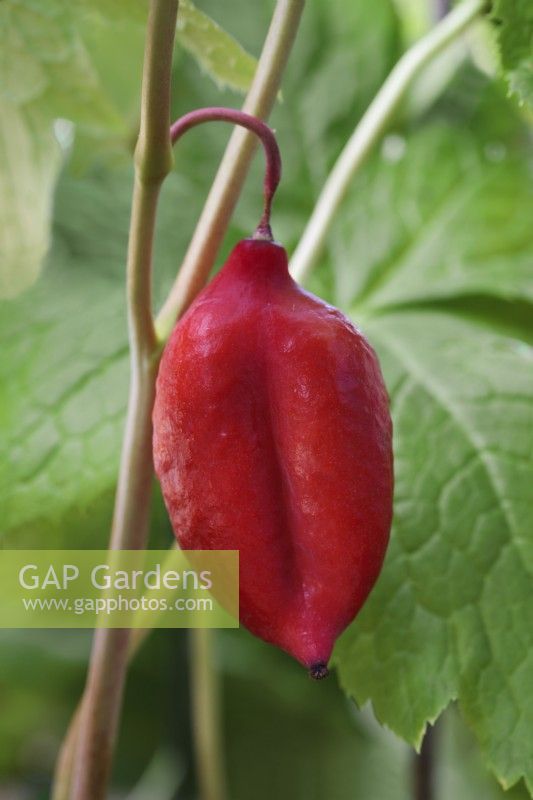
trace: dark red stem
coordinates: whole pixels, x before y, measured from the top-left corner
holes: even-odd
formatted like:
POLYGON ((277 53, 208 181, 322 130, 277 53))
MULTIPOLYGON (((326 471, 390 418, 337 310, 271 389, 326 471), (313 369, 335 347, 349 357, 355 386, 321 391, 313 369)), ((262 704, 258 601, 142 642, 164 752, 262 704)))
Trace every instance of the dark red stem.
POLYGON ((266 167, 264 181, 264 207, 262 216, 253 238, 267 239, 271 241, 273 237, 270 226, 270 220, 272 201, 281 177, 281 156, 274 133, 263 121, 247 113, 234 109, 222 107, 208 107, 195 110, 181 117, 171 125, 170 134, 172 144, 176 143, 179 138, 192 127, 210 121, 224 121, 244 127, 256 134, 260 139, 264 148, 266 160, 266 167))
POLYGON ((422 743, 421 749, 419 755, 415 754, 413 760, 413 794, 414 800, 434 800, 435 792, 435 769, 436 765, 435 740, 436 731, 435 727, 428 725, 422 743))

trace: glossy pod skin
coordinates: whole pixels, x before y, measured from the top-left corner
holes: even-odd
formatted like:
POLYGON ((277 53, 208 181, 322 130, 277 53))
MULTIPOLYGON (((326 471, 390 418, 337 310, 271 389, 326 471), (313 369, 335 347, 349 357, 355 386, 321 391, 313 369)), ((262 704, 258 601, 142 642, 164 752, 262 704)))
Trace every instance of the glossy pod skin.
POLYGON ((377 579, 387 546, 391 521, 393 484, 391 426, 387 395, 376 355, 365 338, 342 313, 299 287, 289 275, 285 250, 273 241, 248 239, 237 244, 225 265, 177 324, 161 359, 153 418, 155 467, 176 536, 183 549, 236 549, 240 551, 240 619, 251 632, 285 650, 307 667, 313 677, 324 677, 335 639, 357 614, 377 579))

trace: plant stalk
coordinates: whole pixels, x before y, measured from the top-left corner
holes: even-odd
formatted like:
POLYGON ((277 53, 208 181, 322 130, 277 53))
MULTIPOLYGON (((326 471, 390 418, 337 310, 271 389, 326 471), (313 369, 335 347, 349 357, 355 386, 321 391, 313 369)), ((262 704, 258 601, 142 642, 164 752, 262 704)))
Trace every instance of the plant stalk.
MULTIPOLYGON (((157 205, 161 184, 173 165, 169 133, 170 117, 170 82, 178 0, 150 0, 143 77, 140 132, 135 155, 136 173, 132 203, 127 270, 127 296, 131 366, 130 391, 110 542, 110 549, 143 549, 146 545, 152 481, 151 422, 158 351, 151 309, 151 275, 153 243, 157 205)), ((54 797, 60 792, 74 800, 104 800, 110 773, 127 667, 130 633, 128 629, 96 629, 94 636, 86 686, 80 709, 69 732, 59 760, 54 797)))
POLYGON ((190 631, 190 640, 191 712, 199 790, 199 795, 202 800, 226 800, 225 772, 223 762, 220 704, 220 676, 214 663, 214 632, 208 629, 197 628, 190 631))
MULTIPOLYGON (((76 753, 76 748, 83 697, 72 718, 58 756, 56 767, 51 800, 69 800, 76 753)), ((133 659, 151 632, 151 629, 143 628, 132 628, 129 642, 128 663, 133 659)), ((169 552, 178 545, 174 544, 169 548, 169 552)), ((189 632, 194 635, 194 629, 189 632)))
MULTIPOLYGON (((112 629, 100 628, 95 631, 85 691, 79 718, 73 779, 73 800, 99 800, 105 798, 112 760, 125 680, 130 634, 129 629, 112 629)), ((116 502, 110 549, 142 549, 147 539, 152 480, 151 451, 151 414, 154 400, 155 360, 140 375, 135 369, 132 376, 132 385, 116 502)))
POLYGON ((302 281, 312 268, 322 253, 327 235, 337 212, 355 176, 388 126, 409 88, 425 66, 449 44, 459 37, 479 16, 486 6, 486 0, 466 0, 460 4, 426 35, 410 48, 397 63, 362 118, 341 153, 327 179, 303 234, 291 260, 291 272, 297 281, 302 281))

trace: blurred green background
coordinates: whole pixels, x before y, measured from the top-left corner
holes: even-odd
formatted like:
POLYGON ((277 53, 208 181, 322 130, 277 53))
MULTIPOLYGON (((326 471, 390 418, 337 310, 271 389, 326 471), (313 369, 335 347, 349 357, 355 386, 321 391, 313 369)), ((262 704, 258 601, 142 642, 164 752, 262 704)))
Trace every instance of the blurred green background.
MULTIPOLYGON (((460 555, 449 598, 438 584, 442 552, 426 554, 436 573, 416 558, 419 543, 451 542, 450 562, 463 548, 457 530, 471 532, 483 516, 489 552, 500 540, 501 520, 484 517, 502 500, 525 527, 532 521, 519 493, 527 478, 509 471, 489 501, 482 480, 464 472, 465 497, 447 500, 433 492, 480 450, 495 451, 507 435, 522 471, 524 421, 517 417, 523 367, 521 347, 531 342, 531 170, 529 115, 496 76, 497 60, 485 23, 442 55, 413 89, 395 123, 354 184, 308 287, 348 312, 366 329, 382 356, 396 414, 398 491, 396 540, 374 603, 361 623, 363 632, 392 620, 380 598, 408 567, 427 591, 453 606, 471 603, 472 582, 460 555), (472 383, 510 389, 488 414, 487 427, 462 436, 427 399, 429 382, 409 398, 411 417, 403 408, 405 382, 385 335, 424 351, 428 364, 443 358, 444 380, 464 403, 472 383), (451 531, 434 519, 438 507, 451 531), (430 437, 436 421, 442 438, 430 437), (508 431, 493 420, 508 420, 508 431)), ((0 454, 3 547, 103 547, 107 540, 127 389, 127 339, 124 302, 124 268, 142 59, 144 3, 7 1, 1 11, 5 114, 0 157, 7 189, 0 207, 14 260, 38 262, 46 235, 39 217, 57 172, 51 243, 37 284, 14 299, 0 302, 2 444, 0 454), (9 181, 19 182, 25 210, 35 208, 16 235, 9 181)), ((222 679, 224 738, 231 799, 397 800, 412 797, 414 750, 376 720, 368 703, 361 711, 340 689, 336 678, 311 684, 298 664, 241 630, 216 632, 216 662, 222 679)), ((272 121, 282 150, 284 175, 272 218, 275 236, 292 252, 330 166, 392 65, 410 42, 434 24, 439 4, 414 0, 309 0, 272 121)), ((0 631, 0 800, 46 799, 56 752, 83 685, 91 638, 87 632, 0 631)), ((187 632, 155 631, 130 671, 111 796, 136 800, 197 797, 190 730, 187 632)), ((163 189, 155 256, 155 302, 161 304, 178 268, 231 129, 215 124, 191 132, 177 147, 175 169, 163 189)), ((497 800, 504 793, 485 765, 475 740, 452 703, 435 729, 437 800, 497 800)), ((423 659, 436 648, 433 623, 425 620, 418 630, 409 611, 404 617, 410 638, 401 667, 377 647, 375 657, 389 676, 384 695, 419 663, 420 708, 413 700, 413 722, 390 724, 414 740, 423 723, 457 696, 449 655, 423 659)), ((242 94, 215 84, 178 42, 174 69, 173 116, 210 104, 240 106, 242 94)), ((274 3, 198 2, 255 57, 259 54, 274 3)), ((262 160, 256 158, 217 263, 237 240, 253 231, 261 208, 262 160)), ((344 685, 358 696, 360 629, 338 649, 344 685)), ((154 503, 151 545, 164 548, 173 538, 159 496, 154 503)), ((472 720, 473 678, 463 661, 465 705, 472 720)), ((529 796, 521 782, 505 795, 513 800, 529 796)), ((247 60, 235 72, 247 83, 247 60)), ((517 572, 514 587, 529 586, 517 572)), ((493 759, 505 773, 500 750, 493 759)))

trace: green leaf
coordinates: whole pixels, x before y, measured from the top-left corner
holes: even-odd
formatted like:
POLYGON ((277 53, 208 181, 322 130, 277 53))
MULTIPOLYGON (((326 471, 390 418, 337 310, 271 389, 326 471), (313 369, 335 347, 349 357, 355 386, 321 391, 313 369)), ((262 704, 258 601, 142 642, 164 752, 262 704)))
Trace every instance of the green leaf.
MULTIPOLYGON (((177 40, 180 46, 192 56, 205 74, 209 76, 219 88, 228 88, 243 93, 247 91, 253 79, 257 63, 256 59, 248 53, 234 37, 228 33, 207 14, 197 8, 191 0, 180 0, 177 24, 177 40)), ((121 22, 128 20, 145 25, 147 12, 146 3, 141 0, 84 0, 89 8, 96 9, 104 21, 121 22)))
POLYGON ((74 6, 64 0, 52 0, 45 4, 31 0, 5 0, 0 6, 0 44, 2 79, 0 83, 0 184, 2 191, 2 232, 0 240, 0 297, 11 297, 28 287, 37 277, 49 243, 52 197, 61 163, 59 147, 52 133, 52 123, 57 117, 67 118, 96 132, 127 138, 126 117, 119 104, 115 104, 106 84, 106 72, 101 73, 82 36, 89 37, 94 24, 82 4, 74 6))
POLYGON ((1 407, 2 451, 0 458, 0 492, 3 498, 2 528, 8 544, 26 542, 30 547, 37 546, 39 537, 51 547, 82 539, 86 531, 93 529, 94 547, 106 540, 101 527, 109 514, 89 510, 106 493, 106 507, 110 501, 109 490, 114 483, 117 465, 117 440, 125 408, 127 377, 127 354, 121 289, 100 277, 95 279, 63 262, 59 267, 16 305, 11 304, 1 310, 4 342, 1 379, 6 385, 1 407), (66 529, 69 513, 79 518, 82 526, 69 533, 66 529))
MULTIPOLYGON (((124 290, 124 268, 132 178, 130 169, 113 174, 104 172, 81 180, 64 176, 60 184, 56 204, 54 242, 46 277, 16 301, 0 303, 0 337, 2 341, 0 416, 0 498, 3 544, 54 547, 106 544, 128 388, 128 361, 124 290)), ((165 187, 165 204, 159 226, 158 244, 165 244, 157 261, 156 294, 160 297, 176 269, 175 253, 183 252, 194 218, 190 182, 173 174, 165 187), (176 226, 176 209, 183 209, 179 216, 182 224, 176 226)))
POLYGON ((456 708, 452 706, 440 719, 435 732, 434 751, 437 763, 434 771, 440 795, 445 798, 456 798, 478 800, 526 800, 529 794, 522 782, 506 792, 487 772, 474 738, 461 720, 456 708))
POLYGON ((35 108, 18 106, 0 97, 0 217, 2 221, 0 232, 0 298, 14 297, 33 283, 38 275, 41 263, 49 247, 53 191, 62 160, 59 145, 52 131, 50 121, 35 108))
POLYGON ((203 71, 213 79, 219 88, 229 88, 244 93, 250 86, 256 70, 257 62, 234 38, 227 33, 212 19, 201 11, 189 0, 180 0, 177 25, 177 38, 182 47, 194 57, 203 71))
POLYGON ((510 152, 508 141, 501 137, 486 140, 467 130, 454 130, 453 137, 444 125, 427 126, 417 135, 406 138, 400 134, 392 134, 385 139, 381 151, 361 175, 336 223, 331 248, 337 284, 337 297, 345 304, 351 302, 362 310, 431 299, 440 300, 458 295, 488 294, 507 299, 527 298, 533 301, 533 243, 530 220, 533 213, 533 184, 522 159, 510 152), (512 253, 512 269, 508 264, 512 253))
POLYGON ((518 96, 523 102, 533 105, 533 4, 528 0, 493 0, 491 18, 499 47, 502 66, 508 82, 510 90, 518 96))
MULTIPOLYGON (((336 299, 348 307, 379 352, 391 396, 395 436, 395 523, 384 570, 367 605, 339 642, 334 656, 344 688, 361 704, 370 699, 378 719, 407 740, 419 745, 427 720, 434 720, 454 698, 480 743, 484 759, 506 787, 523 777, 532 791, 533 773, 527 743, 533 729, 533 705, 528 687, 533 685, 533 609, 531 598, 533 555, 530 526, 533 515, 530 455, 533 448, 531 409, 533 395, 531 301, 533 187, 520 131, 487 130, 484 113, 465 124, 448 100, 448 120, 456 118, 453 133, 442 126, 442 108, 434 116, 440 120, 408 135, 393 133, 358 179, 332 233, 329 258, 336 281, 336 299)), ((496 95, 492 94, 493 113, 504 111, 496 95)))
POLYGON ((109 100, 99 74, 89 56, 81 34, 88 19, 84 4, 73 4, 65 0, 51 0, 44 4, 35 0, 4 0, 0 7, 0 51, 2 55, 2 71, 1 94, 17 104, 25 104, 38 101, 42 110, 47 112, 50 117, 58 116, 93 125, 101 124, 112 127, 120 124, 121 120, 109 100))
POLYGON ((367 322, 366 330, 381 356, 392 397, 396 468, 395 525, 386 566, 369 603, 339 644, 336 655, 343 684, 361 703, 370 698, 379 719, 412 743, 419 743, 427 719, 434 719, 455 697, 478 737, 488 761, 505 785, 512 785, 523 773, 532 787, 533 776, 528 770, 528 732, 533 724, 533 709, 528 688, 533 680, 533 625, 530 590, 533 554, 529 525, 533 513, 527 464, 533 443, 531 435, 532 351, 526 344, 455 313, 415 310, 388 314, 367 322))

